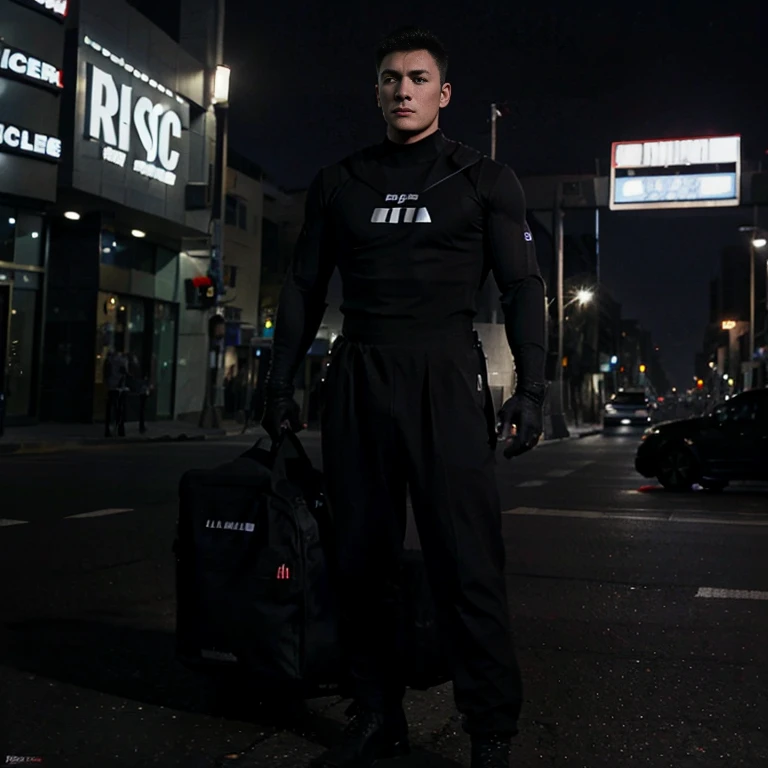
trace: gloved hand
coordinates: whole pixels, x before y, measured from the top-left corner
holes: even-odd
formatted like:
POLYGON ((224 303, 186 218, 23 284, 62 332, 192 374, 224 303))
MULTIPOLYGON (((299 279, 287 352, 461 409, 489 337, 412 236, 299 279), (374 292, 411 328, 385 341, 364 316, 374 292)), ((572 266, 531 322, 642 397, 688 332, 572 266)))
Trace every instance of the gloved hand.
POLYGON ((307 426, 300 421, 300 406, 291 395, 286 392, 268 392, 265 398, 265 407, 261 424, 274 442, 278 439, 282 429, 286 428, 296 433, 307 426))
POLYGON ((534 448, 540 440, 543 430, 543 405, 546 394, 546 385, 528 383, 527 385, 521 383, 517 388, 514 395, 504 403, 497 416, 497 432, 499 439, 504 442, 504 457, 508 459, 522 454, 534 448))

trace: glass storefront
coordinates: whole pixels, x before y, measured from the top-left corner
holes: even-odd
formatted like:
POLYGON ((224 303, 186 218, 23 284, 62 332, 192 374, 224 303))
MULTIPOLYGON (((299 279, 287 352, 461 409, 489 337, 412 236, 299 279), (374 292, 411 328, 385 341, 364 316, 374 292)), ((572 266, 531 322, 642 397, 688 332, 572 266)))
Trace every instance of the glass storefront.
POLYGON ((44 218, 40 215, 0 205, 0 287, 3 291, 1 326, 4 330, 0 346, 0 362, 3 374, 0 378, 6 397, 6 417, 10 420, 24 421, 34 417, 38 409, 38 391, 40 342, 43 314, 42 301, 44 278, 44 218))
MULTIPOLYGON (((177 253, 143 240, 103 230, 101 234, 100 291, 98 295, 94 408, 94 417, 102 418, 106 396, 104 381, 104 363, 110 350, 128 355, 131 375, 147 382, 150 388, 146 414, 148 419, 168 419, 173 418, 178 317, 177 301, 179 258, 177 253)), ((136 414, 138 398, 128 395, 127 417, 130 422, 136 414)))
MULTIPOLYGON (((177 309, 176 305, 138 297, 122 296, 102 291, 98 293, 95 374, 94 417, 99 420, 103 414, 106 402, 107 392, 104 376, 104 365, 110 351, 124 354, 128 359, 130 376, 136 381, 147 381, 150 391, 147 407, 147 418, 167 419, 173 416, 173 401, 176 343, 177 309)), ((128 399, 128 419, 133 420, 131 416, 137 410, 130 393, 128 399)))
POLYGON ((156 398, 156 417, 170 419, 173 414, 174 373, 175 369, 176 347, 177 310, 175 305, 156 301, 155 308, 153 343, 153 359, 154 379, 156 398))

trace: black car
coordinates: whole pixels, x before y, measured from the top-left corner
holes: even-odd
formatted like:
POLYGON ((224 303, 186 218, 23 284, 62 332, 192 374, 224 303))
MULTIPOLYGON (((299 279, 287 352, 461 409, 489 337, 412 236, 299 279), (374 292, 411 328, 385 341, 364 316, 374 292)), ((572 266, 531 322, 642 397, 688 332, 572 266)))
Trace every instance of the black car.
POLYGON ((708 416, 661 423, 645 431, 636 455, 635 468, 644 477, 656 477, 665 488, 672 490, 690 490, 694 483, 711 490, 721 490, 732 480, 768 481, 768 388, 744 392, 720 404, 708 416))
POLYGON ((644 391, 631 391, 625 390, 614 394, 605 406, 603 417, 603 427, 634 426, 642 426, 647 427, 651 421, 649 401, 644 391))

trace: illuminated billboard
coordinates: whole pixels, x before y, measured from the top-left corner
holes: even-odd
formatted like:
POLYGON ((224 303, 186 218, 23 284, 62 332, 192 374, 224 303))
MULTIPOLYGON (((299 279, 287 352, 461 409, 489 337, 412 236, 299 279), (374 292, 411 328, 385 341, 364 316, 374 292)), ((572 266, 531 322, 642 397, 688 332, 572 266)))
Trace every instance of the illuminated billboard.
POLYGON ((609 206, 611 210, 663 209, 738 206, 740 199, 740 135, 718 137, 629 141, 612 143, 609 206))

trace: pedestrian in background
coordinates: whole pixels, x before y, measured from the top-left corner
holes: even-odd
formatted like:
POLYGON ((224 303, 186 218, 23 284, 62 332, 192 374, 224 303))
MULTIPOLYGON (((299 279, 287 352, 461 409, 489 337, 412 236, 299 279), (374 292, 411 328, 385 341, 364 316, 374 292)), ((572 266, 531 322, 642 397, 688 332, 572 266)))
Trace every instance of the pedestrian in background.
POLYGON ((104 379, 107 389, 107 398, 105 412, 105 437, 112 437, 111 426, 114 418, 118 436, 125 436, 126 397, 127 393, 128 362, 126 356, 111 347, 104 362, 104 379))

